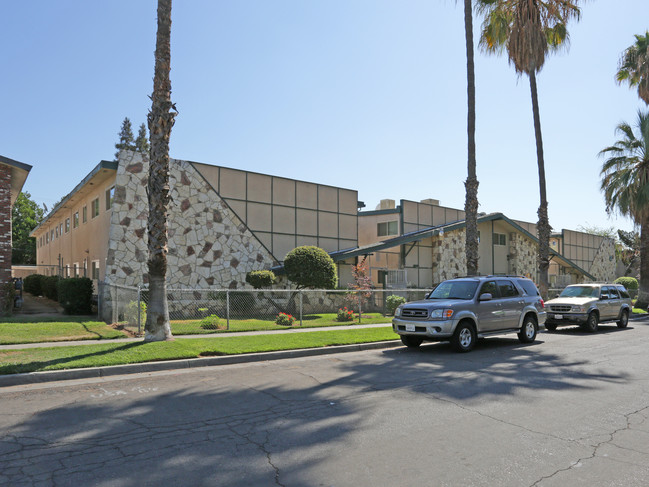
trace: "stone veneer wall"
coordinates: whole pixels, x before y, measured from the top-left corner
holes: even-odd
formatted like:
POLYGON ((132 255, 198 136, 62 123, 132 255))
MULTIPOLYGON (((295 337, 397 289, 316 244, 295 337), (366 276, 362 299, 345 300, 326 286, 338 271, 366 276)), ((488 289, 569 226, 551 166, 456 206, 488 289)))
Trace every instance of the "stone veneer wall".
POLYGON ((465 251, 466 229, 462 229, 445 233, 442 235, 432 237, 432 242, 433 262, 432 266, 433 270, 433 283, 438 283, 444 280, 460 276, 466 274, 466 255, 465 251))
POLYGON ((538 247, 536 243, 524 235, 517 232, 513 232, 510 237, 509 248, 510 257, 509 264, 509 273, 513 275, 524 275, 535 280, 538 268, 538 256, 537 258, 538 247))
POLYGON ((613 240, 608 238, 603 240, 596 254, 592 264, 588 272, 595 277, 596 281, 603 282, 613 282, 616 277, 616 267, 617 263, 615 257, 615 244, 613 240), (613 255, 613 259, 609 258, 613 255))
MULTIPOLYGON (((171 159, 170 164, 171 201, 168 225, 169 244, 167 281, 169 288, 222 288, 237 289, 245 286, 245 277, 249 271, 267 269, 276 264, 271 255, 189 162, 171 159)), ((147 229, 148 202, 146 190, 148 173, 148 156, 133 152, 121 151, 117 173, 111 219, 105 281, 110 284, 136 286, 145 282, 147 271, 147 229)))
MULTIPOLYGON (((11 216, 11 169, 4 164, 0 164, 0 285, 9 281, 11 280, 12 235, 11 216)), ((0 294, 2 292, 1 285, 0 287, 0 294)), ((3 296, 0 295, 0 300, 3 296)))

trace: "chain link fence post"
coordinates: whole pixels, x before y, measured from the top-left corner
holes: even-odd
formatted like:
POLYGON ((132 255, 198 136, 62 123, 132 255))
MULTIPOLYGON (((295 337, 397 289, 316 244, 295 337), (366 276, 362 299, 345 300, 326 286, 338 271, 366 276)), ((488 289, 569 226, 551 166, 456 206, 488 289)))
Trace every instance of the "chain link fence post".
POLYGON ((361 295, 361 290, 357 291, 358 311, 358 323, 361 324, 362 311, 361 300, 362 296, 361 295))
POLYGON ((230 293, 228 289, 226 292, 226 329, 229 330, 230 314, 230 293))
POLYGON ((141 286, 142 285, 138 284, 137 293, 137 313, 138 331, 138 335, 141 335, 141 286))
POLYGON ((299 302, 300 306, 299 310, 300 318, 300 326, 303 326, 303 293, 301 289, 299 292, 299 302))

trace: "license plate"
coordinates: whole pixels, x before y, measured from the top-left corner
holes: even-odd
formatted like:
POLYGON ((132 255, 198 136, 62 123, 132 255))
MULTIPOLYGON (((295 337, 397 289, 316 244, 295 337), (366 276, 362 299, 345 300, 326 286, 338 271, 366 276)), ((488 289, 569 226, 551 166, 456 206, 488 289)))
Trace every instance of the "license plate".
POLYGON ((563 315, 559 314, 555 314, 554 317, 554 319, 558 319, 559 320, 563 319, 563 315))
POLYGON ((415 332, 415 325, 413 324, 407 324, 405 325, 406 331, 411 332, 415 332))

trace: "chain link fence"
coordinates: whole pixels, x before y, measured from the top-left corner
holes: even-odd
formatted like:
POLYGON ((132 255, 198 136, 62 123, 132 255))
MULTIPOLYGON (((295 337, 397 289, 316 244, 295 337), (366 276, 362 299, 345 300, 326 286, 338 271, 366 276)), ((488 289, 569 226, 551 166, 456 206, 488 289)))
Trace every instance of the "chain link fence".
MULTIPOLYGON (((258 328, 267 325, 273 328, 280 313, 290 316, 294 321, 293 326, 304 326, 324 317, 334 321, 341 315, 351 317, 349 324, 365 321, 369 318, 390 323, 397 299, 389 296, 397 296, 407 301, 423 299, 429 290, 417 289, 389 290, 259 290, 200 289, 167 289, 167 300, 173 334, 201 334, 232 330, 232 324, 236 323, 236 329, 245 329, 246 325, 258 328)), ((98 309, 99 317, 105 321, 120 325, 138 335, 143 333, 150 293, 146 287, 131 287, 99 283, 99 300, 98 309)))

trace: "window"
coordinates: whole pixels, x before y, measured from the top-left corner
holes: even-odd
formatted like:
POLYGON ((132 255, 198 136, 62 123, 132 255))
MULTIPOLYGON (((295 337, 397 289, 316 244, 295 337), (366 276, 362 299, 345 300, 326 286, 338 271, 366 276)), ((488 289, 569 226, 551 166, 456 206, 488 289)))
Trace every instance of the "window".
POLYGON ((48 244, 49 242, 49 233, 46 233, 45 236, 45 243, 48 244))
POLYGON ((54 239, 54 230, 51 230, 50 233, 50 241, 53 241, 54 239))
POLYGON ((79 212, 76 212, 73 217, 73 228, 77 228, 79 225, 79 212))
POLYGON ((87 206, 84 206, 82 210, 82 222, 85 223, 87 222, 87 206))
POLYGON ((99 280, 99 262, 98 260, 96 261, 92 261, 91 266, 91 278, 95 280, 99 280))
POLYGON ((73 266, 73 276, 78 278, 79 276, 79 265, 78 263, 74 263, 73 266))
POLYGON ((97 198, 91 202, 91 217, 94 218, 98 216, 99 214, 99 198, 97 198))
POLYGON ((398 233, 398 221, 390 221, 392 222, 377 223, 377 234, 380 238, 382 236, 397 235, 398 233))
POLYGON ((493 244, 496 245, 505 246, 507 245, 506 240, 506 235, 504 234, 494 233, 493 236, 493 244))
POLYGON ((58 225, 55 229, 55 235, 57 239, 59 235, 59 228, 58 225))
POLYGON ((107 211, 111 209, 114 197, 115 188, 114 186, 112 187, 106 191, 106 209, 107 211))
POLYGON ((491 294, 493 298, 494 298, 498 297, 497 290, 496 282, 494 281, 488 281, 483 284, 481 289, 480 291, 480 295, 487 293, 491 294))
POLYGON ((518 291, 514 285, 511 281, 499 281, 498 284, 499 290, 501 297, 505 298, 510 297, 515 297, 519 295, 518 291))
POLYGON ((60 223, 59 226, 59 235, 63 236, 63 223, 60 223))
POLYGON ((70 218, 66 218, 65 223, 65 233, 69 233, 70 229, 70 218))

